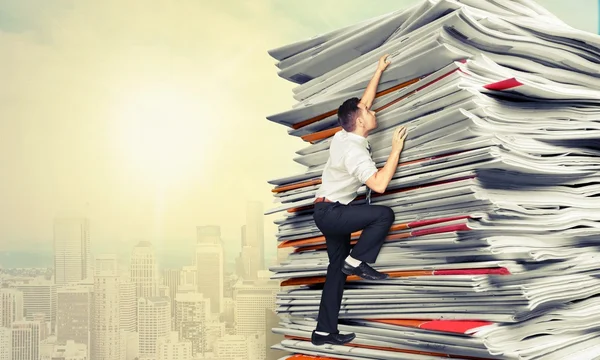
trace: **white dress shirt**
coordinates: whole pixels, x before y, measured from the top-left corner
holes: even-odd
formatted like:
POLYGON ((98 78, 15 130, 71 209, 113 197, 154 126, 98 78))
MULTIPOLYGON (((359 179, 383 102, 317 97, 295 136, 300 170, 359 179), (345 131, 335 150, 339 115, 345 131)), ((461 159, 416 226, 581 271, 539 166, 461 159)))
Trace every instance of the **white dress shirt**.
POLYGON ((359 135, 341 130, 334 135, 331 142, 329 152, 329 158, 323 170, 322 177, 322 183, 316 194, 316 198, 324 197, 333 202, 338 201, 343 204, 347 204, 356 198, 358 189, 373 175, 377 172, 377 168, 369 152, 369 144, 366 138, 359 135))

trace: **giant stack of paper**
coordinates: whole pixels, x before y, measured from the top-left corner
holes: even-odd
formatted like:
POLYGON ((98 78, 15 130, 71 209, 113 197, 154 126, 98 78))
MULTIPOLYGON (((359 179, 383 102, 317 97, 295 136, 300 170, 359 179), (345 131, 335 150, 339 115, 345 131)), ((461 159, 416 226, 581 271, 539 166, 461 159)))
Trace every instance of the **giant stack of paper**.
MULTIPOLYGON (((287 126, 290 135, 303 138, 307 143, 294 160, 307 167, 306 172, 270 181, 278 205, 268 213, 280 212, 278 246, 294 248, 287 260, 272 268, 284 289, 277 297, 280 326, 272 330, 287 337, 275 347, 295 354, 281 359, 436 359, 442 357, 477 359, 600 359, 600 147, 600 36, 572 29, 531 0, 427 0, 411 8, 269 51, 278 62, 279 76, 298 84, 293 95, 299 103, 291 110, 270 116, 269 120, 287 126), (346 346, 313 346, 310 342, 328 262, 324 239, 312 220, 312 204, 332 135, 339 130, 335 111, 346 98, 361 96, 377 65, 380 55, 391 53, 391 63, 383 74, 374 104, 379 126, 368 137, 377 166, 383 166, 389 153, 393 129, 402 124, 409 128, 400 166, 385 194, 373 198, 373 203, 391 206, 397 217, 374 267, 392 276, 384 281, 366 281, 353 276, 348 277, 340 314, 340 332, 355 332, 358 337, 346 346)), ((359 199, 364 198, 365 187, 359 189, 359 199)))

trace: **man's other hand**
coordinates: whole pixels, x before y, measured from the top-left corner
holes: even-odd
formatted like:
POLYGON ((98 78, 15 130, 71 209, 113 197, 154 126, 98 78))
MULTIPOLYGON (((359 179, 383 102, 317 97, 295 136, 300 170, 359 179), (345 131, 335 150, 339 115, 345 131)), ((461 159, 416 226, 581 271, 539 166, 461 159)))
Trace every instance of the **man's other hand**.
POLYGON ((392 140, 392 151, 395 152, 399 153, 403 150, 404 144, 407 134, 407 130, 405 126, 399 126, 394 132, 394 134, 392 140))

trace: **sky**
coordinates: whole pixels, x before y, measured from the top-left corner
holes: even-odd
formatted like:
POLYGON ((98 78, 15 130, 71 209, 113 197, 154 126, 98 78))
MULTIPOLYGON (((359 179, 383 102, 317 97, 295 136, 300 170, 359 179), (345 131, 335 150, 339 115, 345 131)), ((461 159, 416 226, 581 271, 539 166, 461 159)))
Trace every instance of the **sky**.
MULTIPOLYGON (((245 201, 263 201, 266 210, 275 206, 267 180, 302 172, 304 168, 292 161, 295 151, 305 146, 301 140, 287 136, 287 129, 266 120, 266 116, 292 108, 292 84, 278 77, 274 59, 267 54, 267 50, 412 5, 416 0, 343 1, 289 0, 150 0, 75 1, 71 0, 0 0, 0 165, 0 251, 52 248, 52 225, 54 217, 89 217, 93 250, 106 252, 116 248, 129 249, 140 240, 153 241, 159 249, 171 251, 193 245, 196 225, 220 225, 228 247, 240 242, 240 228, 245 222, 245 201)), ((598 32, 598 10, 597 0, 566 1, 561 0, 539 0, 541 4, 570 25, 586 31, 598 32)), ((274 216, 265 217, 265 239, 271 254, 276 246, 274 216)))

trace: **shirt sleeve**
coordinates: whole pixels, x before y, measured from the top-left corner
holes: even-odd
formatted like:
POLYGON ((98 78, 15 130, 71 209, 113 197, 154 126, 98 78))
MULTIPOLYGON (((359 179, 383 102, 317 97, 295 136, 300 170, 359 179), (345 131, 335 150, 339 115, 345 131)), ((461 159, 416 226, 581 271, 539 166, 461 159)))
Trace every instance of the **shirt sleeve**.
POLYGON ((377 172, 377 168, 375 163, 372 159, 367 149, 365 148, 353 148, 345 154, 344 160, 344 164, 348 172, 356 178, 362 183, 365 184, 370 177, 377 172))

